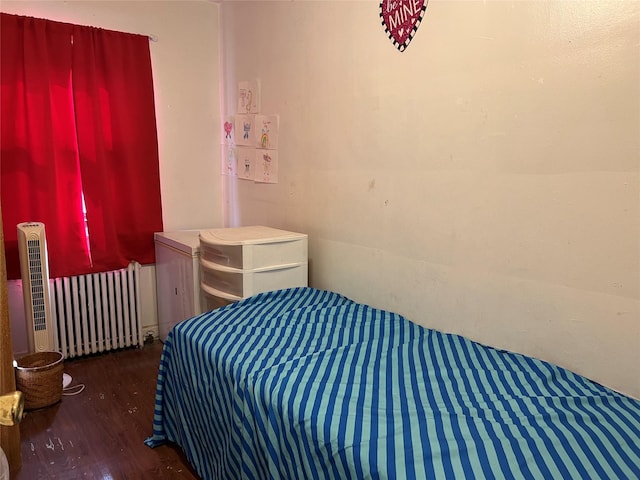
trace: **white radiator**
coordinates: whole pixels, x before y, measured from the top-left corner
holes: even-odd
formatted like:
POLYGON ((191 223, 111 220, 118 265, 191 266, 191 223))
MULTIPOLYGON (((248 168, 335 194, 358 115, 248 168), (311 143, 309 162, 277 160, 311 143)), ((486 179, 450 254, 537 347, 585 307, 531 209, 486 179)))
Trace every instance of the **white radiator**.
POLYGON ((52 318, 54 325, 54 335, 57 349, 67 358, 85 355, 134 346, 143 346, 140 306, 140 263, 131 263, 127 268, 115 271, 56 279, 50 280, 50 294, 52 318))

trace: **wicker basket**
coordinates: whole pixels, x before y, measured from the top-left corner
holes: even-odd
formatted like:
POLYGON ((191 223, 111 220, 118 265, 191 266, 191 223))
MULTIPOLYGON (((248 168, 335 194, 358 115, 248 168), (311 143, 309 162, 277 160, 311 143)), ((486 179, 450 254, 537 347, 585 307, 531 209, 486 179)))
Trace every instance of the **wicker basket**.
POLYGON ((22 391, 24 396, 24 409, 31 410, 46 407, 60 401, 62 396, 63 380, 63 355, 58 352, 38 352, 24 356, 17 360, 17 365, 15 369, 17 390, 22 391))

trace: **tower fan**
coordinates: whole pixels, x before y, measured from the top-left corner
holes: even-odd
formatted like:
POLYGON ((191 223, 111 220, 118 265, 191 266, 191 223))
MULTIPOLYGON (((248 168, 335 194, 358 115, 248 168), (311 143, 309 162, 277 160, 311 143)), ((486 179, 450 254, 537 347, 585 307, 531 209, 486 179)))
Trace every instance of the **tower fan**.
POLYGON ((49 283, 48 264, 45 229, 45 224, 37 222, 29 222, 17 224, 19 254, 24 302, 27 325, 27 333, 30 352, 50 351, 54 349, 54 339, 51 321, 51 313, 49 297, 49 283))

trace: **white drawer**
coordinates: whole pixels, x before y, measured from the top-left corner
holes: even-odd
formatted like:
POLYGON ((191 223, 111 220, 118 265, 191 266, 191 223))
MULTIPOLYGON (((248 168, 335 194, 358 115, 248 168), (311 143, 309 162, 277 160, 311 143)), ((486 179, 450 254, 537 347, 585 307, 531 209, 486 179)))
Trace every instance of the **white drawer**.
POLYGON ((237 269, 250 270, 289 264, 307 262, 308 258, 308 248, 307 235, 264 227, 240 227, 227 229, 213 229, 200 232, 200 258, 205 261, 237 269))
POLYGON ((272 267, 259 270, 243 270, 221 267, 201 259, 201 282, 203 291, 207 291, 207 286, 210 290, 211 294, 230 299, 244 298, 258 293, 286 288, 301 286, 307 286, 307 263, 289 264, 284 266, 272 267))
POLYGON ((203 294, 202 298, 203 306, 203 311, 208 311, 223 307, 240 299, 238 298, 230 298, 222 292, 219 292, 216 290, 203 285, 201 288, 203 294))

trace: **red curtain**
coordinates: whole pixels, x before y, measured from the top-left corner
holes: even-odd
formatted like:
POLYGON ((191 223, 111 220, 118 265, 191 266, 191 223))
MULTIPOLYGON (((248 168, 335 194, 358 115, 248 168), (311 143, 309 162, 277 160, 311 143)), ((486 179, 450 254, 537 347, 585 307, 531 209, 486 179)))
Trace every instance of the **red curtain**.
POLYGON ((68 26, 39 19, 2 14, 0 20, 0 153, 1 193, 8 279, 20 278, 16 224, 28 221, 44 222, 46 227, 50 272, 60 276, 67 276, 90 268, 82 206, 80 170, 77 152, 76 131, 70 73, 72 58, 71 30, 68 26))
POLYGON ((125 267, 131 259, 143 263, 154 263, 154 232, 162 230, 157 139, 151 63, 148 37, 74 25, 72 74, 83 189, 85 198, 92 261, 96 272, 125 267))
POLYGON ((2 14, 1 74, 2 88, 2 116, 0 172, 2 176, 2 203, 5 231, 7 252, 8 278, 19 278, 15 225, 22 221, 43 221, 46 226, 51 277, 57 277, 117 269, 134 260, 143 263, 154 263, 153 232, 162 230, 162 222, 157 141, 150 56, 147 37, 12 15, 2 14), (86 205, 89 245, 87 249, 82 202, 83 192, 86 205))

